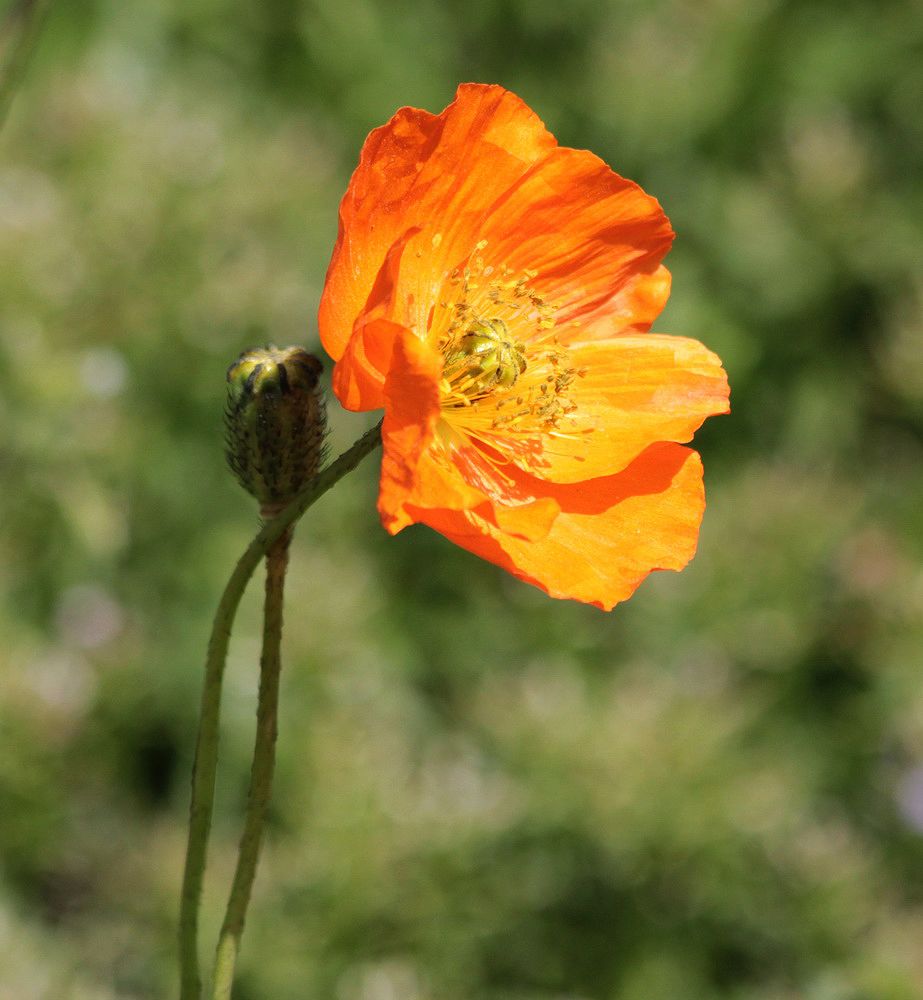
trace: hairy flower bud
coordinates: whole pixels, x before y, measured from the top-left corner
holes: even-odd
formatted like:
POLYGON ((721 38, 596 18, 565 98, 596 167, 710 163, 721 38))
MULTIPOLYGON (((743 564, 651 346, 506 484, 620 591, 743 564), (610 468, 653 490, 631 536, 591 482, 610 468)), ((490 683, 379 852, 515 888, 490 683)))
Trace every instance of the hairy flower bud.
POLYGON ((278 348, 268 347, 245 351, 229 368, 227 374, 228 392, 225 416, 228 463, 241 485, 259 501, 264 515, 271 516, 294 497, 317 474, 323 457, 326 422, 324 402, 318 379, 324 367, 319 359, 299 347, 278 348))

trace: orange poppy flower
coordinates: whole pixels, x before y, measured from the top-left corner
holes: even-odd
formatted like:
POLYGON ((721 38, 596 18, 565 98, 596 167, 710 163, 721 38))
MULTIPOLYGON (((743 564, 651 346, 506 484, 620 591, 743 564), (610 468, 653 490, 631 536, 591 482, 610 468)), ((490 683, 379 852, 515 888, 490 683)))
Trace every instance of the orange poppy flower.
POLYGON ((709 415, 728 412, 728 385, 718 358, 695 340, 647 333, 670 293, 670 274, 661 264, 674 235, 658 202, 589 152, 561 147, 522 100, 500 87, 466 84, 440 115, 406 107, 369 135, 341 206, 339 231, 320 306, 320 335, 335 361, 333 388, 346 409, 385 410, 379 510, 384 525, 392 534, 417 521, 556 597, 571 598, 609 609, 630 595, 652 569, 681 569, 693 557, 705 502, 698 454, 682 446, 709 415))

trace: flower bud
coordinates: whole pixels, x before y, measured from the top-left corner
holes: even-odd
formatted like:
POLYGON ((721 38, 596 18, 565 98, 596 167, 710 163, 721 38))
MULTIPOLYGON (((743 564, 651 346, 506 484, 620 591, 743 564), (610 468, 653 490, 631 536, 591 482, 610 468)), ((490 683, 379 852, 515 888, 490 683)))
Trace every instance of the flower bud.
POLYGON ((264 515, 271 516, 288 503, 317 473, 323 458, 326 421, 324 401, 318 380, 323 368, 321 361, 299 347, 278 348, 268 347, 244 351, 227 371, 228 392, 225 416, 228 463, 241 485, 259 501, 264 515))

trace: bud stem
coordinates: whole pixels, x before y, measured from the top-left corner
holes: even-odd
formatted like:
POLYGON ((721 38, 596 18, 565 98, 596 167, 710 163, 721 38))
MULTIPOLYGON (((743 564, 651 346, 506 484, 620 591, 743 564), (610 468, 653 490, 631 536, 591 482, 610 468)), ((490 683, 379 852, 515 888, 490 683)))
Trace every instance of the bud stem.
POLYGON ((230 1000, 235 966, 258 860, 264 824, 270 798, 274 769, 277 728, 284 581, 287 566, 289 545, 293 528, 289 528, 271 547, 266 557, 267 572, 265 590, 264 620, 256 735, 245 824, 240 843, 237 865, 217 948, 213 994, 213 1000, 230 1000))
POLYGON ((192 784, 189 831, 182 889, 179 934, 179 955, 181 982, 180 1000, 201 1000, 201 985, 198 958, 198 932, 199 910, 213 806, 218 747, 221 690, 229 640, 234 617, 246 586, 257 566, 272 546, 305 512, 312 504, 355 467, 380 444, 380 422, 325 469, 289 503, 279 515, 264 525, 239 560, 228 581, 217 608, 208 645, 192 784))

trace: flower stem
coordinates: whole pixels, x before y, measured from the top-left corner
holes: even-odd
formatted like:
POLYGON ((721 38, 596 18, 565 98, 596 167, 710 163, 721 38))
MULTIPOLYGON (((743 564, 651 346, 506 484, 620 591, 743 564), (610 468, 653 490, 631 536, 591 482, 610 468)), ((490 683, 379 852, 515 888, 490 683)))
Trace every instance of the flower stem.
POLYGON ((279 679, 281 666, 280 651, 282 628, 283 592, 291 531, 291 527, 271 547, 266 558, 267 572, 266 579, 262 654, 257 717, 257 728, 245 824, 240 843, 237 865, 217 948, 212 1000, 230 1000, 235 966, 259 855, 263 829, 271 792, 277 734, 279 679))
POLYGON ((227 583, 216 611, 208 646, 192 782, 189 829, 181 899, 179 930, 180 1000, 200 1000, 201 982, 198 959, 198 932, 199 910, 213 806, 218 747, 221 690, 231 628, 240 601, 249 579, 270 548, 305 511, 340 479, 354 469, 380 442, 380 422, 318 475, 280 514, 264 525, 239 560, 227 583))

